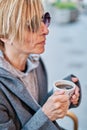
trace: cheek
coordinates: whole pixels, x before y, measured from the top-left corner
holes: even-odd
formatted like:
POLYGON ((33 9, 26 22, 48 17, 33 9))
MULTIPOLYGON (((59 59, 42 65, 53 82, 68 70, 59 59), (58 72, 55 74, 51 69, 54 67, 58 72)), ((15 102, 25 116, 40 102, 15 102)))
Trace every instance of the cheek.
POLYGON ((37 38, 36 34, 29 33, 25 33, 24 40, 25 42, 29 44, 34 43, 35 43, 36 40, 37 42, 37 38))
POLYGON ((24 46, 26 47, 24 47, 26 50, 27 51, 31 53, 31 52, 36 53, 43 48, 40 46, 42 45, 38 44, 40 41, 40 39, 37 33, 33 33, 33 34, 28 32, 26 34, 25 32, 24 41, 24 46))
POLYGON ((35 49, 36 47, 35 48, 36 44, 36 39, 35 38, 31 38, 31 39, 28 37, 26 37, 24 41, 25 47, 28 51, 31 51, 35 49))

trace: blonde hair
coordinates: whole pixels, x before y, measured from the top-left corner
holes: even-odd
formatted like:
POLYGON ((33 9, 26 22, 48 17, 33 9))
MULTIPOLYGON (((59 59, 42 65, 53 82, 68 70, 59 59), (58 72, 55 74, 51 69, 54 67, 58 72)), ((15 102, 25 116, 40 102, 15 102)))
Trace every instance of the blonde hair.
POLYGON ((24 30, 28 25, 29 27, 29 31, 31 31, 36 32, 38 29, 40 25, 41 21, 41 17, 43 13, 43 7, 41 1, 42 0, 0 0, 0 38, 6 38, 10 40, 11 42, 15 39, 17 39, 19 41, 23 41, 24 30), (32 17, 33 19, 33 24, 32 21, 32 17))

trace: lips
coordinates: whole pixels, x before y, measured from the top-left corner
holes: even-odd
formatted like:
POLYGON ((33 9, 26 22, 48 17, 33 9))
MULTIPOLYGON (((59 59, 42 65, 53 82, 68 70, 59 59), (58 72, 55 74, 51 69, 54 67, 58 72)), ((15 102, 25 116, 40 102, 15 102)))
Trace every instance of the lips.
POLYGON ((42 41, 41 43, 45 44, 46 42, 45 43, 46 40, 42 41))
POLYGON ((43 38, 45 39, 41 42, 44 42, 45 44, 46 38, 43 38))
POLYGON ((45 44, 46 42, 46 37, 44 37, 40 38, 41 39, 37 42, 40 44, 45 44))

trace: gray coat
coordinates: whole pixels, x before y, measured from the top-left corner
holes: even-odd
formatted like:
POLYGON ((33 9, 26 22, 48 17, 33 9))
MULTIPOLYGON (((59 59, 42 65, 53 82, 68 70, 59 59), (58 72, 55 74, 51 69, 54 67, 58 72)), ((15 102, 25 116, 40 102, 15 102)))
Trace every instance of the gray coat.
POLYGON ((50 121, 46 115, 42 112, 41 107, 41 106, 45 101, 49 95, 47 92, 47 81, 46 72, 42 63, 41 61, 41 63, 37 69, 36 70, 38 78, 39 85, 38 83, 39 91, 39 104, 35 102, 35 101, 31 96, 24 85, 17 77, 13 77, 10 73, 2 68, 0 68, 0 130, 60 130, 59 126, 56 126, 54 122, 50 121))

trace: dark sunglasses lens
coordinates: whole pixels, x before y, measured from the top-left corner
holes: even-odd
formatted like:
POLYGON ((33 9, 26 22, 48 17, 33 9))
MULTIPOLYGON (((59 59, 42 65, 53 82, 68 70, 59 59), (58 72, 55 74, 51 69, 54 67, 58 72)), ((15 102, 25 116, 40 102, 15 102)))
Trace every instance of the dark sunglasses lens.
POLYGON ((43 19, 44 24, 48 27, 50 24, 51 18, 49 13, 48 12, 44 14, 43 19))

